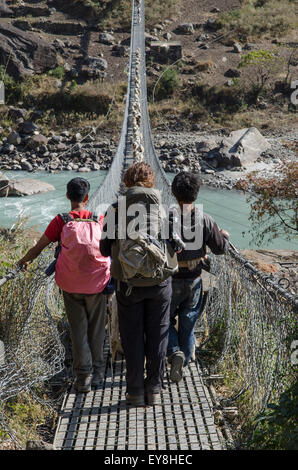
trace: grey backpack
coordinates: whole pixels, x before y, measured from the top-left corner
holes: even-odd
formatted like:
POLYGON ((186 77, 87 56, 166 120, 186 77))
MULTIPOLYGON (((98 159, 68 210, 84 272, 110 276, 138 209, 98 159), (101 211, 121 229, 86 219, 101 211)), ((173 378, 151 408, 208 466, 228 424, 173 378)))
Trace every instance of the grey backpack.
MULTIPOLYGON (((153 234, 142 231, 135 233, 133 237, 129 237, 129 230, 126 238, 119 238, 117 235, 115 243, 112 246, 112 260, 111 273, 113 277, 119 281, 126 282, 130 287, 137 286, 151 286, 159 284, 178 271, 177 257, 170 245, 166 241, 161 239, 161 204, 159 190, 137 187, 133 187, 128 190, 126 194, 126 199, 127 209, 133 204, 141 204, 145 205, 147 209, 148 218, 147 222, 152 223, 156 230, 153 230, 153 234)), ((131 221, 128 215, 126 221, 127 227, 131 221)))

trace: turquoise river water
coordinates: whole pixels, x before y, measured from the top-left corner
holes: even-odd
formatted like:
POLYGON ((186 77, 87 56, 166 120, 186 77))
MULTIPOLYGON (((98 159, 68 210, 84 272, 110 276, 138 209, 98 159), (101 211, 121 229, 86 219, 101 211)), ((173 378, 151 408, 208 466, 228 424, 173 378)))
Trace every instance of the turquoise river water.
MULTIPOLYGON (((90 182, 91 188, 91 194, 96 190, 103 180, 106 173, 105 170, 81 174, 76 172, 62 172, 54 174, 43 172, 31 173, 30 175, 26 172, 6 172, 7 176, 14 179, 22 177, 38 179, 50 183, 55 187, 55 191, 19 198, 0 198, 0 226, 5 227, 11 227, 19 215, 30 216, 27 225, 34 226, 41 231, 45 229, 47 225, 57 213, 66 212, 69 210, 69 203, 65 196, 66 190, 66 183, 73 177, 81 176, 85 178, 90 182)), ((246 197, 237 191, 219 190, 206 187, 202 187, 199 194, 198 203, 203 204, 203 210, 214 218, 220 227, 229 231, 231 235, 231 240, 234 245, 241 249, 254 249, 258 248, 254 242, 252 234, 248 232, 251 230, 249 219, 249 205, 246 201, 246 197)), ((298 250, 298 242, 293 240, 292 242, 287 241, 283 238, 279 238, 269 243, 265 241, 261 249, 269 249, 298 250)))

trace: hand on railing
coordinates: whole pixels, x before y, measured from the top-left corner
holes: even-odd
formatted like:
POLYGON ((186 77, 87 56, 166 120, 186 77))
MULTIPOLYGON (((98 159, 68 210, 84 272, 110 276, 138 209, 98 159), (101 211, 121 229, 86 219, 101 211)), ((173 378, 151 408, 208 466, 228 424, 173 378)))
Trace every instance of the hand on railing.
POLYGON ((17 269, 20 271, 27 271, 28 267, 30 263, 29 261, 22 263, 19 261, 17 264, 17 269))
POLYGON ((226 230, 222 229, 220 231, 223 236, 227 239, 231 238, 230 237, 230 235, 226 230))
POLYGON ((9 272, 4 278, 0 279, 0 287, 2 286, 7 282, 12 279, 15 278, 18 273, 22 270, 21 266, 17 266, 15 270, 9 272))

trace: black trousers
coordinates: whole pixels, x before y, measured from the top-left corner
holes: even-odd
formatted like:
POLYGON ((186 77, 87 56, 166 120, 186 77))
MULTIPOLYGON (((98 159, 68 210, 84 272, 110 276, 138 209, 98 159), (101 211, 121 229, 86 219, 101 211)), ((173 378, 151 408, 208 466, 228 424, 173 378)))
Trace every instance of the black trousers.
POLYGON ((133 395, 141 395, 146 391, 150 391, 154 393, 158 393, 162 386, 168 341, 168 335, 170 316, 170 308, 172 292, 171 278, 166 281, 156 286, 148 287, 133 287, 131 294, 126 297, 127 284, 120 282, 120 288, 116 294, 117 298, 120 335, 126 361, 126 372, 127 392, 133 395), (144 364, 146 358, 146 377, 144 380, 144 364))

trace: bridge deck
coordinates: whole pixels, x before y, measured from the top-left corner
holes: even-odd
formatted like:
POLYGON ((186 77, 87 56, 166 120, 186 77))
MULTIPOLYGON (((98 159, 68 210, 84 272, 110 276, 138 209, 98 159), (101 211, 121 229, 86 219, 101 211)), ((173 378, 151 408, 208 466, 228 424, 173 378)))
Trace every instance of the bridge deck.
POLYGON ((122 355, 117 354, 113 367, 114 378, 111 373, 109 348, 106 340, 105 352, 106 362, 105 378, 102 388, 90 392, 86 394, 76 394, 72 388, 65 396, 61 410, 57 427, 54 444, 57 450, 194 450, 220 450, 224 448, 219 436, 214 421, 209 393, 202 381, 200 368, 197 362, 193 362, 188 366, 184 379, 178 384, 171 383, 169 377, 169 370, 166 371, 164 384, 166 388, 162 391, 160 400, 157 405, 144 408, 136 408, 127 406, 125 402, 125 362, 122 355))

